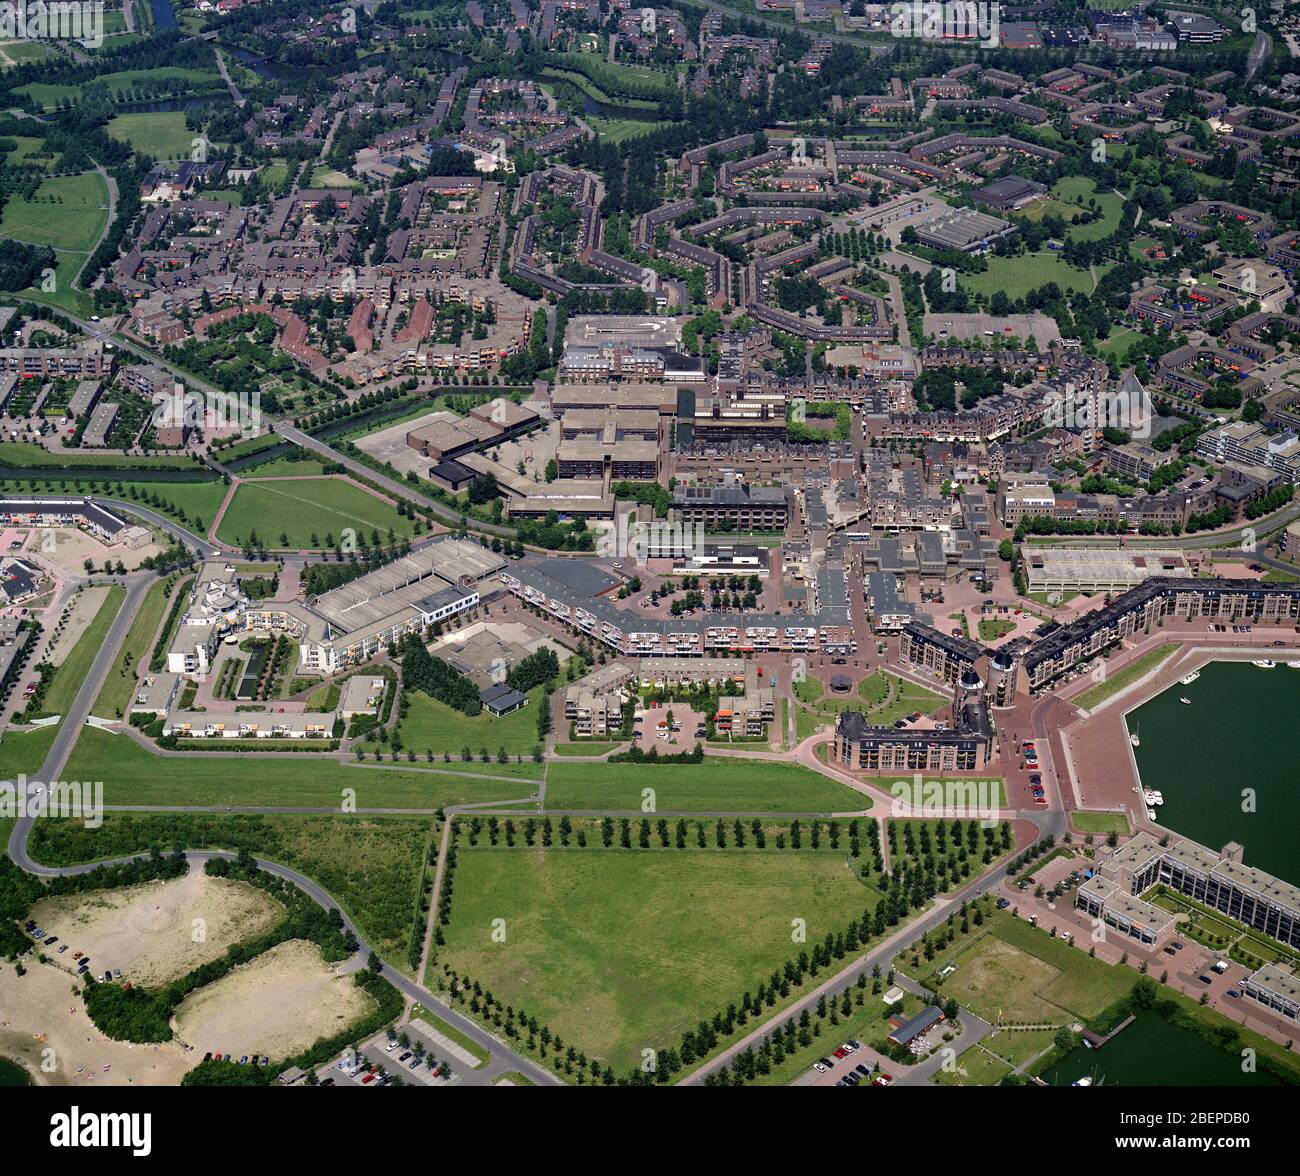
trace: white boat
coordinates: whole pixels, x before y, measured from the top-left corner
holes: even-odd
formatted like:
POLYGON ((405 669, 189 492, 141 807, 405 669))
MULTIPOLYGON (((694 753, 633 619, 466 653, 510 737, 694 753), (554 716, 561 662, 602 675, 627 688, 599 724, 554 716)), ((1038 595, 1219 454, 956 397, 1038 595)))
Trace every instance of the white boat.
POLYGON ((1180 684, 1186 685, 1190 685, 1199 679, 1200 675, 1200 671, 1193 671, 1193 672, 1185 676, 1180 679, 1180 684))
POLYGON ((1260 659, 1252 661, 1252 665, 1258 668, 1269 669, 1275 668, 1276 662, 1270 659, 1260 659))
POLYGON ((1293 660, 1286 663, 1289 668, 1296 669, 1300 669, 1300 661, 1293 660))
POLYGON ((1157 819, 1155 809, 1149 807, 1147 810, 1147 816, 1149 820, 1153 822, 1157 819))
POLYGON ((1140 739, 1138 729, 1135 729, 1130 735, 1130 744, 1135 748, 1140 747, 1140 739))
POLYGON ((1143 793, 1143 799, 1148 806, 1154 805, 1155 801, 1155 792, 1151 790, 1145 790, 1143 793))
POLYGON ((1086 1076, 1074 1081, 1071 1085, 1078 1087, 1091 1087, 1093 1078, 1086 1076))
POLYGON ((1158 791, 1155 791, 1151 794, 1153 798, 1151 802, 1154 806, 1161 806, 1163 803, 1163 798, 1162 793, 1158 791))
POLYGON ((1191 705, 1191 700, 1183 695, 1179 700, 1181 704, 1187 705, 1191 705))

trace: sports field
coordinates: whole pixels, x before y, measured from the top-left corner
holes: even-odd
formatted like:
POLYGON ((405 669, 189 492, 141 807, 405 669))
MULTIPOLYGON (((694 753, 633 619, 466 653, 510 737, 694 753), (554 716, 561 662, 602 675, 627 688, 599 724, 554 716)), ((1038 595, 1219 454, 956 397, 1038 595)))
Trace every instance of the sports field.
POLYGON ((653 789, 655 809, 661 812, 729 811, 734 812, 859 812, 870 808, 870 798, 807 768, 783 762, 708 756, 702 764, 554 763, 548 769, 545 807, 550 810, 642 811, 645 789, 653 789))
POLYGON ((350 529, 354 543, 374 541, 372 533, 377 531, 380 544, 387 543, 390 528, 398 540, 413 535, 410 519, 402 517, 391 503, 344 479, 332 477, 311 477, 298 480, 275 479, 266 481, 252 480, 239 485, 218 526, 218 538, 237 547, 254 535, 269 547, 307 548, 344 543, 350 529))
POLYGON ((792 919, 806 919, 808 943, 819 942, 877 903, 879 896, 851 875, 840 852, 787 853, 728 851, 506 850, 462 848, 459 853, 451 923, 437 961, 489 988, 498 999, 538 1018, 563 1039, 620 1071, 641 1062, 642 1050, 675 1046, 682 1032, 738 1000, 799 950, 791 939, 792 919), (494 941, 492 933, 495 919, 504 919, 505 939, 494 941))

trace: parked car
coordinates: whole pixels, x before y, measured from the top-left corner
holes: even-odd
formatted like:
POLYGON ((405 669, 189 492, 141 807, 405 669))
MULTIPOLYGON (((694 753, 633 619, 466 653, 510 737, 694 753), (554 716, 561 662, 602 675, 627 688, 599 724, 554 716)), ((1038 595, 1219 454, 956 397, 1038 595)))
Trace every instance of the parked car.
POLYGON ((1202 974, 1197 978, 1204 984, 1208 985, 1212 984, 1212 979, 1208 975, 1202 974))
POLYGON ((1240 991, 1236 989, 1229 989, 1226 993, 1227 996, 1235 999, 1240 997, 1241 995, 1240 991))
POLYGON ((829 1068, 818 1061, 813 1063, 813 1069, 820 1073, 826 1073, 829 1068))

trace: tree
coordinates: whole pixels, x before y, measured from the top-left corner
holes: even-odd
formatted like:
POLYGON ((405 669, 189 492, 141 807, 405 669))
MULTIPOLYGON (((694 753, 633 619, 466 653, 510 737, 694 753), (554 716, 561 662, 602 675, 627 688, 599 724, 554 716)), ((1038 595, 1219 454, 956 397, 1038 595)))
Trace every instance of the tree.
POLYGON ((1010 539, 1004 539, 999 545, 998 551, 999 557, 1003 562, 1010 562, 1014 558, 1015 548, 1013 541, 1010 539))

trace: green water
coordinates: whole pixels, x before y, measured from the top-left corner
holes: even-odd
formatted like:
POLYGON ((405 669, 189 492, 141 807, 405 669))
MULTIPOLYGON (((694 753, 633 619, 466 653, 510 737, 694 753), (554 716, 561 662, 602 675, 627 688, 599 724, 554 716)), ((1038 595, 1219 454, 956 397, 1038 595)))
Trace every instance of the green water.
POLYGON ((31 1084, 29 1076, 24 1068, 4 1057, 0 1057, 0 1087, 14 1087, 27 1086, 31 1084))
POLYGON ((1300 716, 1300 673, 1281 662, 1271 671, 1243 663, 1217 662, 1203 667, 1199 680, 1187 686, 1177 683, 1128 716, 1129 729, 1139 728, 1141 745, 1135 752, 1144 787, 1162 792, 1165 804, 1156 811, 1159 823, 1216 851, 1232 840, 1245 846, 1244 862, 1294 883, 1300 883, 1300 758, 1297 754, 1297 720, 1300 716), (1255 789, 1255 812, 1243 812, 1242 788, 1255 789), (1192 705, 1179 703, 1185 695, 1192 705))
POLYGON ((1094 1085, 1119 1086, 1194 1086, 1283 1085, 1279 1079, 1267 1072, 1244 1073, 1239 1053, 1217 1048, 1194 1032, 1174 1026, 1154 1012, 1145 1012, 1101 1049, 1077 1048, 1041 1076, 1049 1085, 1068 1086, 1081 1077, 1092 1076, 1094 1085))

